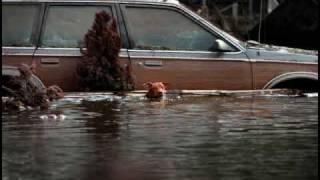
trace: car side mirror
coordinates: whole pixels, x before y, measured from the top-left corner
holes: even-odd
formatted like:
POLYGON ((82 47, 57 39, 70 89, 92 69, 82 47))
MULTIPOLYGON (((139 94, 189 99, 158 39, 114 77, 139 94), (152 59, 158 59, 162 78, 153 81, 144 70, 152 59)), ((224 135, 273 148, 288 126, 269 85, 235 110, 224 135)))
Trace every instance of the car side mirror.
POLYGON ((215 41, 216 45, 216 49, 219 51, 224 52, 228 52, 233 51, 235 50, 224 41, 220 39, 216 39, 215 41))

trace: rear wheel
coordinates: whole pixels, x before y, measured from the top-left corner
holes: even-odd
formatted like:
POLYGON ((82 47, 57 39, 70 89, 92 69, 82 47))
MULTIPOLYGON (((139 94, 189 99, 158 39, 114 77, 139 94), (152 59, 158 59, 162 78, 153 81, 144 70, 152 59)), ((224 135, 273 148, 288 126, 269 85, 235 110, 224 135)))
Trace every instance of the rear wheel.
POLYGON ((302 78, 298 78, 294 79, 286 80, 280 82, 276 84, 269 88, 272 89, 283 89, 281 88, 289 89, 293 89, 300 90, 304 92, 319 92, 318 84, 318 80, 302 78))

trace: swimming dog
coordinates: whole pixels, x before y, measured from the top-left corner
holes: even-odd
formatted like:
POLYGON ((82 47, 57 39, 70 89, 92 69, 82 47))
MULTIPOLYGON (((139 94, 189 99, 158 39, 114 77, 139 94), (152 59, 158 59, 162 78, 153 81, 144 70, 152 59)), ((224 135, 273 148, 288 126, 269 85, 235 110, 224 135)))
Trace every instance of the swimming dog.
POLYGON ((147 82, 149 83, 145 83, 142 85, 148 89, 148 93, 147 91, 146 96, 148 98, 160 98, 164 96, 166 92, 166 86, 165 84, 167 83, 159 82, 147 82))

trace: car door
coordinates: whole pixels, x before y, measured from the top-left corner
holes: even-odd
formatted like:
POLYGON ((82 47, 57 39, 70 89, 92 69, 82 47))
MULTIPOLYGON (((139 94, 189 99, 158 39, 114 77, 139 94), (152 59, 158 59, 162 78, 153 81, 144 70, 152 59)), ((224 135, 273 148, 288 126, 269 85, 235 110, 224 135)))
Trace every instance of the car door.
MULTIPOLYGON (((41 65, 38 69, 38 73, 40 77, 46 85, 56 84, 62 87, 66 91, 78 91, 78 78, 76 70, 78 62, 80 61, 82 57, 80 51, 81 44, 83 43, 84 36, 92 25, 96 13, 104 10, 117 19, 117 14, 113 3, 101 2, 90 3, 86 2, 70 3, 71 2, 58 3, 52 2, 47 4, 47 8, 41 34, 39 47, 36 51, 35 55, 37 62, 41 65)), ((121 50, 119 61, 124 64, 128 62, 128 55, 127 51, 121 50)))
POLYGON ((252 76, 250 63, 242 50, 231 43, 204 23, 202 19, 176 6, 153 4, 136 4, 122 3, 121 9, 129 36, 130 42, 130 47, 129 54, 131 62, 133 78, 137 89, 143 89, 142 83, 153 81, 160 81, 168 83, 170 89, 227 89, 231 90, 248 89, 252 89, 252 76), (217 39, 227 47, 226 52, 222 52, 217 46, 217 39))

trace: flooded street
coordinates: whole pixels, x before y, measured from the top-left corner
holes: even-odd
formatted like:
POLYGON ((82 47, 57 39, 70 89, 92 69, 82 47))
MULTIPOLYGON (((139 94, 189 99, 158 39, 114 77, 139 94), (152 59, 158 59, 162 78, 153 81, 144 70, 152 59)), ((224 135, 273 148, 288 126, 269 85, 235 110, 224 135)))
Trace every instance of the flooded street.
POLYGON ((101 180, 141 180, 166 179, 173 180, 186 179, 205 180, 270 179, 307 180, 318 179, 318 97, 252 96, 242 97, 169 97, 165 100, 151 102, 138 96, 134 97, 106 96, 84 94, 80 97, 71 96, 55 102, 48 111, 32 110, 16 112, 2 112, 2 179, 7 180, 52 180, 60 179, 101 180))

